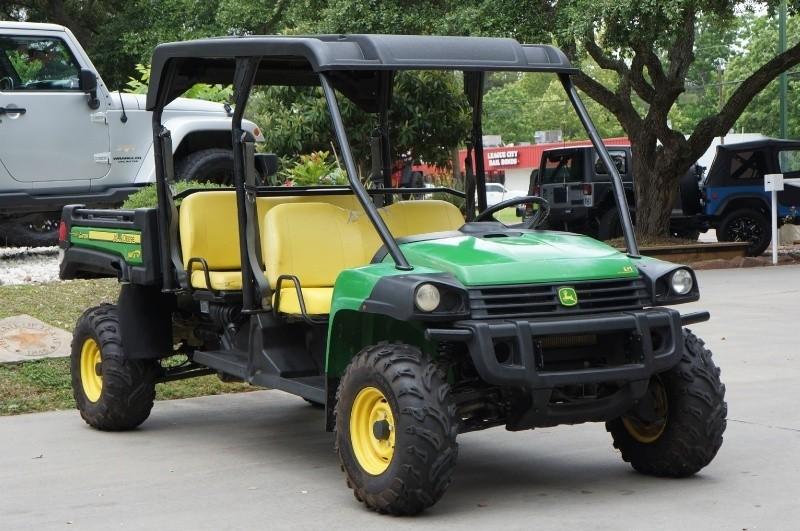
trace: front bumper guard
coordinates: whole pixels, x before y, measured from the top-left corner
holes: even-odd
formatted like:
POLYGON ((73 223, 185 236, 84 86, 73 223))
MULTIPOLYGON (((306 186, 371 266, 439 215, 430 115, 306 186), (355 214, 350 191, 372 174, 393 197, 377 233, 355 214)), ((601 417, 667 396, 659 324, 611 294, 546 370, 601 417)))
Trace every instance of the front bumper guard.
POLYGON ((516 418, 509 421, 508 429, 522 429, 566 423, 610 420, 629 410, 646 392, 650 378, 655 374, 668 370, 678 363, 683 353, 682 326, 708 320, 709 312, 697 312, 683 315, 671 308, 650 308, 643 310, 553 318, 504 320, 500 321, 468 320, 455 323, 452 329, 428 329, 426 334, 429 339, 439 341, 462 342, 466 344, 474 365, 482 379, 492 385, 521 388, 529 392, 531 403, 516 418), (541 370, 537 365, 534 338, 544 336, 599 333, 602 332, 628 332, 637 348, 637 361, 616 366, 558 371, 541 370), (570 385, 594 384, 614 381, 620 384, 620 390, 607 397, 574 403, 550 404, 553 388, 570 385), (496 357, 495 342, 514 341, 516 354, 510 362, 501 363, 496 357), (669 333, 657 350, 653 348, 651 330, 669 328, 669 333))

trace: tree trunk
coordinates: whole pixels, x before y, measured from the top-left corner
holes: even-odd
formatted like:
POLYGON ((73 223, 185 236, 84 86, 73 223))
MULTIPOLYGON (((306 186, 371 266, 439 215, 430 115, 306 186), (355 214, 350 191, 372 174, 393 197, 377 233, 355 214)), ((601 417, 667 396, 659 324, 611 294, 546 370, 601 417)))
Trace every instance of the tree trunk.
POLYGON ((632 163, 636 203, 636 210, 633 217, 638 239, 649 239, 669 236, 670 218, 673 203, 677 194, 678 184, 678 176, 683 172, 677 172, 675 167, 664 167, 663 161, 669 160, 669 155, 662 152, 656 145, 655 139, 646 138, 636 142, 632 142, 632 163))
POLYGON ((461 161, 459 157, 459 147, 455 147, 451 150, 452 172, 452 180, 454 189, 459 187, 457 186, 463 186, 463 182, 461 178, 461 161))

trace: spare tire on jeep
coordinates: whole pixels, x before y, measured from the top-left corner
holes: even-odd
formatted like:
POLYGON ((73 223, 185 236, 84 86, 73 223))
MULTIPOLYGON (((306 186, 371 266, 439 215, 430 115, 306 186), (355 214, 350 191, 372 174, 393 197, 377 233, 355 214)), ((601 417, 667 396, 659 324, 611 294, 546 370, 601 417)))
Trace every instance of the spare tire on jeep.
POLYGON ((702 175, 703 167, 695 164, 687 172, 679 181, 679 190, 680 206, 683 214, 689 216, 702 213, 701 194, 699 180, 702 175))

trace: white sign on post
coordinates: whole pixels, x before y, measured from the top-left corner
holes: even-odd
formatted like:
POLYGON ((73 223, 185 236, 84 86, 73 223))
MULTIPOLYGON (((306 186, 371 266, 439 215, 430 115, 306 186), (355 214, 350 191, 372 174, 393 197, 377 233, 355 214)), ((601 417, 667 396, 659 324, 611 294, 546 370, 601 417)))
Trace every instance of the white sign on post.
POLYGON ((800 178, 793 178, 785 179, 783 174, 765 174, 764 181, 765 191, 770 192, 771 197, 772 245, 772 261, 773 265, 777 264, 778 231, 777 214, 778 207, 777 204, 777 193, 784 190, 785 185, 800 187, 800 178))

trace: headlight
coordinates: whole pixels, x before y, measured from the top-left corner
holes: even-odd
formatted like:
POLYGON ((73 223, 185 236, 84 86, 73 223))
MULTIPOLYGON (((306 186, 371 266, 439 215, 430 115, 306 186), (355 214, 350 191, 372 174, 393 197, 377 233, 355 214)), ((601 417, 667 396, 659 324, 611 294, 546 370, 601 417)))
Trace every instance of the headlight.
POLYGON ((673 292, 679 295, 686 295, 693 289, 693 281, 691 273, 686 269, 678 269, 670 276, 670 285, 673 292))
POLYGON ((432 312, 437 309, 441 301, 440 293, 438 288, 432 284, 426 283, 421 285, 416 289, 415 296, 415 305, 420 311, 427 312, 432 312))

